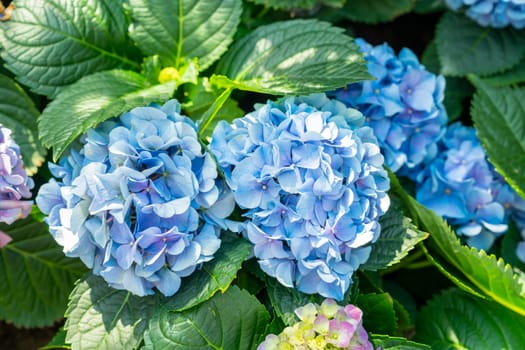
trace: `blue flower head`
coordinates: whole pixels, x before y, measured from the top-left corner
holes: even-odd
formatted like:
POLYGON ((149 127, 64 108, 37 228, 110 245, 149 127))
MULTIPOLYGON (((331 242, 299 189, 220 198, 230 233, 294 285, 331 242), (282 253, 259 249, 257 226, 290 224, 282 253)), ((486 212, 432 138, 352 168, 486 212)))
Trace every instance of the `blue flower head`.
POLYGON ((388 44, 373 46, 362 39, 356 39, 356 42, 365 56, 369 72, 377 79, 351 84, 330 94, 350 107, 358 108, 367 118, 365 123, 373 129, 385 158, 385 163, 394 171, 414 179, 418 177, 423 164, 436 155, 437 149, 436 143, 443 135, 448 116, 443 104, 445 81, 442 76, 437 76, 425 70, 414 53, 406 48, 402 49, 398 56, 388 44))
POLYGON ((138 295, 152 294, 154 287, 166 296, 172 295, 179 289, 182 277, 190 275, 201 263, 211 260, 220 245, 219 233, 225 217, 233 210, 234 202, 223 183, 218 181, 216 165, 210 155, 203 151, 197 137, 196 127, 190 119, 180 115, 180 106, 174 99, 161 106, 156 105, 135 108, 90 130, 80 139, 78 147, 74 147, 55 165, 49 165, 55 178, 40 188, 36 201, 39 207, 48 216, 46 220, 55 239, 62 246, 67 256, 78 257, 96 274, 102 276, 112 287, 128 290, 138 295))
POLYGON ((31 197, 31 190, 34 186, 32 178, 27 176, 21 156, 19 146, 11 136, 11 130, 5 127, 0 124, 0 221, 9 224, 13 223, 17 219, 26 217, 30 213, 32 206, 32 201, 28 200, 23 200, 31 197))
POLYGON ((448 220, 453 225, 457 227, 456 232, 460 235, 465 237, 468 244, 478 248, 488 250, 496 238, 505 232, 508 227, 508 215, 505 211, 505 203, 508 199, 507 190, 502 188, 500 177, 488 162, 484 151, 473 127, 464 126, 459 123, 453 123, 448 129, 440 144, 440 150, 437 157, 430 163, 417 186, 416 193, 417 200, 448 220))
POLYGON ((511 26, 517 29, 525 28, 525 0, 446 0, 446 4, 453 10, 465 10, 467 16, 482 26, 487 26, 497 28, 501 28, 511 26))
POLYGON ((383 167, 384 159, 371 129, 362 125, 364 118, 360 112, 337 101, 328 99, 325 94, 316 94, 306 97, 289 98, 256 106, 256 110, 230 124, 221 121, 214 131, 210 147, 223 171, 239 207, 246 210, 243 234, 254 245, 253 251, 262 269, 285 286, 294 287, 305 293, 315 293, 340 300, 350 285, 352 273, 369 257, 370 245, 379 237, 380 229, 378 219, 389 207, 389 179, 383 167))

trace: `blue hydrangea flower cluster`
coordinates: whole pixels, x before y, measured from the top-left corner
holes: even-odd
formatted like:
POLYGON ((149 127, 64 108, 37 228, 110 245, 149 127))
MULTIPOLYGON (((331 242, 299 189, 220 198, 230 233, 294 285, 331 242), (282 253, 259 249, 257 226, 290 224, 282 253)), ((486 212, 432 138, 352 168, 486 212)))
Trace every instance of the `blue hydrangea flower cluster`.
POLYGON ((32 178, 27 176, 21 156, 20 149, 18 145, 11 136, 11 130, 5 127, 0 124, 0 221, 9 224, 20 218, 24 218, 30 213, 33 202, 29 200, 23 200, 31 197, 31 190, 34 186, 32 178))
POLYGON ((451 224, 457 227, 456 232, 460 235, 465 236, 467 244, 482 249, 488 250, 496 238, 508 230, 508 215, 505 211, 506 196, 511 194, 503 186, 500 178, 489 163, 473 127, 462 126, 459 122, 450 125, 440 144, 440 153, 426 169, 421 181, 417 184, 416 198, 421 203, 447 219, 451 224))
POLYGON ((370 350, 374 350, 373 344, 369 341, 367 333, 362 324, 362 311, 357 307, 351 304, 344 306, 339 306, 334 300, 326 299, 321 305, 310 303, 296 309, 295 313, 300 320, 291 326, 285 328, 279 335, 271 334, 267 335, 265 339, 257 348, 257 350, 270 350, 297 349, 312 350, 323 349, 370 350))
POLYGON ((190 119, 180 114, 180 105, 175 99, 161 106, 139 107, 103 123, 95 129, 90 129, 80 140, 80 145, 74 148, 55 165, 51 164, 49 168, 58 181, 52 180, 40 188, 36 201, 39 207, 48 216, 46 220, 55 239, 62 246, 67 256, 80 258, 96 274, 101 276, 113 287, 127 290, 141 296, 153 293, 153 287, 169 297, 179 289, 182 277, 190 275, 201 263, 211 260, 221 244, 219 236, 223 219, 230 214, 234 206, 233 198, 217 178, 217 168, 211 156, 203 150, 198 140, 195 126, 190 119))
POLYGON ((497 28, 501 28, 509 26, 519 29, 525 28, 525 0, 446 0, 447 5, 453 10, 466 9, 466 15, 473 20, 482 26, 488 26, 497 28))
POLYGON ((317 293, 323 296, 340 300, 350 285, 352 273, 368 258, 371 249, 370 244, 378 238, 380 231, 378 219, 389 207, 389 179, 383 167, 384 161, 372 128, 361 126, 364 118, 359 111, 346 107, 340 102, 328 99, 325 94, 315 94, 307 97, 289 98, 256 106, 256 110, 230 124, 220 121, 213 133, 210 150, 215 155, 240 208, 248 210, 244 214, 247 219, 242 232, 254 246, 253 252, 263 270, 284 285, 308 293, 317 293))
POLYGON ((356 42, 364 54, 367 61, 368 71, 377 79, 351 84, 330 94, 350 107, 358 108, 367 118, 367 124, 372 127, 385 157, 385 163, 393 171, 413 179, 417 177, 425 161, 436 156, 437 148, 436 143, 442 137, 448 117, 443 104, 445 81, 442 76, 437 76, 429 72, 420 64, 416 55, 407 48, 403 48, 397 56, 391 47, 387 44, 372 46, 362 39, 356 39, 356 42))

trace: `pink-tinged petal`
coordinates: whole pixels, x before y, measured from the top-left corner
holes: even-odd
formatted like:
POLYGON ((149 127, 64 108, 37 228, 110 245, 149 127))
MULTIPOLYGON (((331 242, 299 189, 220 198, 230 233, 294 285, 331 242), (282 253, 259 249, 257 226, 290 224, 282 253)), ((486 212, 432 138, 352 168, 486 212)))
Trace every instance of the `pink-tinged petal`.
POLYGON ((349 344, 352 337, 357 327, 348 322, 344 321, 335 320, 331 320, 329 326, 329 332, 328 336, 329 336, 328 342, 334 345, 342 348, 346 348, 349 344))
POLYGON ((263 343, 260 344, 257 348, 257 350, 278 350, 279 348, 280 340, 279 336, 272 334, 268 334, 270 335, 267 335, 263 343))
POLYGON ((362 313, 361 309, 353 305, 349 304, 344 307, 344 311, 348 317, 357 321, 360 322, 362 317, 362 313))
POLYGON ((12 238, 4 232, 0 231, 0 248, 4 247, 6 245, 13 240, 12 239, 12 238))
POLYGON ((326 316, 322 315, 318 315, 315 319, 313 323, 313 327, 314 331, 320 334, 326 335, 329 331, 329 324, 330 326, 329 320, 326 316))
POLYGON ((27 217, 31 211, 33 203, 32 201, 10 200, 0 200, 0 222, 8 223, 8 225, 12 224, 16 220, 27 217))

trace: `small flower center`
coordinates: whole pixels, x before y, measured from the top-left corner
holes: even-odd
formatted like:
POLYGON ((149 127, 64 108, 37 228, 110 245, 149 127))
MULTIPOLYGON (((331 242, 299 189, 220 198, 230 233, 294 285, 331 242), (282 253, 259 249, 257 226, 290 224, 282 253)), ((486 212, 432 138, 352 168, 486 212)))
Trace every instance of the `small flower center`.
POLYGON ((407 88, 407 94, 411 95, 413 91, 413 90, 409 88, 408 90, 407 88))
POLYGON ((381 94, 380 93, 380 91, 377 87, 375 90, 374 88, 374 93, 377 95, 381 94))
POLYGON ((452 192, 453 191, 449 188, 446 188, 444 191, 444 192, 446 195, 450 195, 452 192))
POLYGON ((261 187, 262 190, 265 191, 268 189, 267 185, 265 184, 264 183, 261 187))

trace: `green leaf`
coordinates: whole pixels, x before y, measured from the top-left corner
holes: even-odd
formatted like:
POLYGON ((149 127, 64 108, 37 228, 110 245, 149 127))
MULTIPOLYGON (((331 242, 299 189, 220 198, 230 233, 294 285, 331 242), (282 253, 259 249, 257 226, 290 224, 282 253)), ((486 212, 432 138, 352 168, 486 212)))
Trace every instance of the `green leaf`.
POLYGON ((432 350, 431 346, 410 341, 404 338, 392 337, 387 335, 383 335, 371 334, 370 339, 373 344, 375 348, 383 350, 432 350))
POLYGON ((38 139, 37 128, 37 119, 40 113, 22 88, 11 79, 5 76, 0 74, 0 96, 2 96, 0 103, 0 124, 10 129, 13 137, 16 142, 20 147, 22 157, 26 170, 29 175, 36 173, 37 169, 43 162, 45 158, 46 152, 38 139))
POLYGON ((443 0, 416 0, 415 5, 413 11, 418 14, 426 14, 445 10, 448 8, 447 7, 443 0))
POLYGON ((250 91, 273 94, 306 94, 316 92, 322 92, 345 86, 350 83, 373 78, 368 73, 365 61, 357 46, 350 37, 343 34, 343 29, 332 26, 328 23, 314 20, 290 20, 261 26, 235 43, 225 56, 221 60, 217 69, 219 75, 212 76, 211 82, 225 88, 230 87, 250 91))
POLYGON ((458 119, 463 116, 464 113, 469 113, 464 111, 468 105, 467 100, 471 97, 474 92, 473 86, 469 83, 467 79, 458 77, 447 77, 446 81, 445 94, 444 104, 448 115, 448 122, 458 119))
POLYGON ((384 291, 389 293, 394 298, 394 307, 398 320, 398 325, 401 330, 406 330, 413 326, 412 320, 415 319, 418 311, 418 307, 416 301, 415 296, 411 294, 408 290, 395 280, 391 279, 383 279, 383 286, 384 291))
POLYGON ((66 332, 62 327, 55 335, 51 341, 46 345, 42 347, 39 348, 39 350, 45 350, 64 349, 71 349, 71 344, 66 343, 66 337, 67 333, 66 332))
POLYGON ((73 83, 83 76, 99 71, 120 67, 138 69, 139 65, 133 60, 136 56, 136 50, 126 34, 129 23, 122 6, 122 2, 118 0, 80 0, 76 1, 64 0, 17 0, 16 7, 10 20, 1 24, 0 40, 4 46, 2 56, 10 70, 14 72, 20 82, 38 93, 53 97, 65 86, 73 83))
POLYGON ((345 5, 342 11, 344 11, 345 17, 353 21, 373 24, 377 23, 390 21, 403 14, 410 12, 414 5, 414 0, 350 0, 345 5))
POLYGON ((517 253, 517 247, 519 243, 523 241, 522 237, 514 222, 509 225, 508 231, 504 234, 502 239, 501 246, 501 255, 503 259, 514 267, 520 269, 521 271, 525 271, 525 263, 518 258, 517 253))
POLYGON ((519 31, 512 28, 498 29, 480 26, 475 22, 460 14, 449 11, 442 18, 437 26, 436 37, 437 48, 442 67, 442 74, 456 76, 464 76, 470 73, 481 75, 488 75, 504 71, 518 64, 525 54, 525 36, 519 31))
MULTIPOLYGON (((295 288, 289 288, 282 285, 276 279, 264 274, 259 268, 259 271, 265 275, 259 276, 264 279, 266 285, 266 289, 275 314, 288 326, 292 325, 299 320, 295 314, 295 309, 310 303, 320 304, 326 299, 318 294, 306 294, 299 291, 295 288)), ((342 305, 353 303, 357 297, 359 291, 357 279, 354 278, 350 287, 346 292, 342 301, 338 303, 342 305)))
POLYGON ((155 55, 147 57, 142 61, 141 68, 140 74, 147 78, 148 82, 155 85, 159 83, 160 74, 163 68, 160 59, 158 55, 155 55))
POLYGON ((440 63, 435 40, 432 40, 426 47, 423 52, 421 59, 421 63, 424 65, 427 70, 435 74, 440 74, 441 70, 441 63, 440 63))
POLYGON ((216 104, 221 92, 213 88, 213 87, 207 78, 201 78, 197 85, 188 85, 188 89, 185 91, 186 101, 182 106, 185 114, 190 116, 195 121, 199 120, 199 134, 201 134, 203 138, 210 137, 218 121, 223 120, 230 123, 236 118, 244 116, 244 111, 240 108, 235 100, 228 98, 217 111, 217 113, 214 118, 208 119, 210 121, 204 126, 202 117, 209 111, 213 110, 212 106, 216 104))
POLYGON ((480 298, 484 298, 484 295, 479 292, 471 283, 463 278, 462 272, 458 270, 458 268, 453 265, 449 263, 443 258, 436 255, 431 255, 427 248, 423 244, 422 250, 425 254, 427 258, 437 269, 440 272, 453 283, 464 291, 480 298))
POLYGON ((283 322, 279 317, 273 317, 270 323, 268 324, 264 333, 261 337, 258 342, 259 344, 263 342, 265 339, 266 335, 270 334, 274 334, 276 335, 281 333, 286 327, 286 326, 283 322))
MULTIPOLYGON (((469 97, 471 97, 474 91, 472 86, 464 77, 447 77, 446 79, 444 103, 448 116, 448 121, 450 122, 461 117, 466 105, 465 100, 469 97)), ((425 49, 422 58, 422 62, 428 70, 436 74, 441 73, 441 64, 439 61, 435 40, 432 40, 429 45, 425 49)))
POLYGON ((452 289, 434 297, 421 311, 417 322, 416 339, 431 345, 433 350, 448 349, 521 349, 525 343, 525 334, 523 330, 525 326, 525 318, 493 302, 473 297, 456 289, 452 289))
POLYGON ((130 71, 114 70, 96 73, 83 78, 76 83, 68 87, 53 101, 45 108, 38 122, 41 141, 47 146, 54 148, 53 157, 55 162, 64 151, 74 140, 88 129, 94 127, 105 120, 118 115, 134 107, 147 105, 151 102, 163 102, 171 97, 175 89, 175 82, 171 81, 161 85, 150 85, 146 78, 136 73, 130 71))
POLYGON ((522 60, 520 63, 510 69, 498 74, 485 77, 481 80, 485 83, 491 86, 498 87, 523 83, 525 82, 525 60, 522 60))
POLYGON ((314 303, 321 304, 324 298, 318 295, 305 294, 294 288, 288 288, 279 283, 276 279, 266 276, 265 280, 267 292, 268 294, 275 313, 281 318, 285 325, 290 326, 299 321, 294 311, 298 307, 303 306, 309 303, 314 303))
POLYGON ((382 216, 380 220, 381 228, 381 234, 378 240, 373 244, 369 259, 359 269, 376 271, 393 265, 399 262, 420 242, 428 237, 428 233, 420 231, 414 226, 409 218, 403 216, 402 212, 399 205, 392 205, 386 214, 382 216))
POLYGON ((268 8, 272 8, 278 10, 293 10, 298 9, 309 10, 313 9, 317 5, 325 5, 338 8, 342 7, 346 0, 289 0, 285 1, 279 0, 248 0, 251 2, 261 5, 263 5, 268 8))
POLYGON ((49 233, 47 224, 39 222, 31 216, 25 219, 20 220, 10 225, 0 224, 0 230, 8 234, 13 240, 7 245, 0 249, 0 312, 1 318, 18 326, 29 327, 39 327, 52 325, 54 321, 63 317, 69 294, 73 288, 75 281, 85 272, 85 267, 79 260, 65 257, 60 246, 59 247, 49 233))
POLYGON ((242 268, 238 272, 235 281, 235 283, 238 287, 247 291, 253 295, 257 295, 266 288, 266 286, 262 279, 261 279, 254 273, 252 269, 254 266, 260 269, 255 261, 255 258, 253 258, 244 262, 242 268))
POLYGON ((198 124, 200 129, 199 132, 199 136, 202 140, 206 137, 205 133, 210 131, 211 125, 217 122, 217 117, 222 108, 226 103, 229 99, 230 96, 233 91, 233 88, 227 88, 217 97, 213 103, 205 112, 200 119, 198 124))
MULTIPOLYGON (((464 77, 447 77, 445 87, 445 99, 443 102, 447 111, 448 121, 450 122, 461 117, 466 105, 466 100, 469 96, 470 98, 474 92, 472 85, 464 77)), ((438 57, 436 41, 432 40, 425 49, 421 60, 427 69, 435 74, 439 74, 441 71, 441 64, 438 57)))
POLYGON ((384 293, 378 294, 373 293, 369 294, 362 294, 358 296, 356 304, 363 312, 363 326, 368 332, 386 334, 391 334, 396 332, 397 328, 397 320, 393 300, 388 293, 384 293))
POLYGON ((232 40, 240 20, 242 9, 242 0, 185 0, 177 1, 155 0, 130 0, 131 12, 135 22, 131 30, 130 34, 145 55, 159 55, 164 65, 180 68, 186 59, 195 57, 199 58, 199 70, 205 70, 225 52, 232 40))
MULTIPOLYGON (((391 176, 391 185, 394 190, 401 198, 419 227, 431 234, 429 240, 433 249, 460 273, 457 277, 467 281, 483 295, 520 314, 525 316, 525 295, 523 287, 518 276, 514 274, 511 266, 495 256, 461 244, 458 238, 442 218, 438 217, 435 213, 418 203, 403 190, 394 176, 391 176)), ((453 278, 452 282, 458 283, 453 278)))
POLYGON ((191 309, 181 312, 174 312, 160 306, 152 318, 145 336, 145 350, 162 349, 213 349, 222 350, 237 349, 241 350, 255 348, 260 336, 264 331, 269 321, 269 315, 264 306, 253 296, 233 285, 224 294, 220 293, 215 294, 213 298, 191 309))
POLYGON ((73 349, 136 349, 141 342, 150 317, 159 305, 158 296, 138 297, 127 291, 114 289, 108 286, 107 282, 100 277, 92 275, 88 275, 78 282, 70 297, 70 301, 67 311, 67 319, 64 327, 67 332, 66 342, 71 344, 73 349))
POLYGON ((525 88, 502 87, 496 88, 487 85, 473 76, 472 81, 477 89, 472 102, 471 112, 477 131, 478 136, 488 156, 489 161, 495 166, 498 172, 504 176, 507 181, 521 196, 525 196, 525 88))
POLYGON ((232 234, 225 234, 223 233, 221 237, 221 247, 215 255, 214 259, 204 264, 201 269, 196 271, 187 278, 183 279, 181 287, 174 298, 170 299, 164 306, 168 311, 183 311, 193 307, 209 299, 218 291, 225 292, 235 278, 243 262, 249 254, 251 250, 251 245, 244 239, 232 234))

